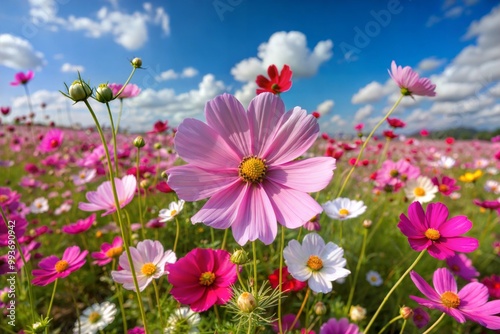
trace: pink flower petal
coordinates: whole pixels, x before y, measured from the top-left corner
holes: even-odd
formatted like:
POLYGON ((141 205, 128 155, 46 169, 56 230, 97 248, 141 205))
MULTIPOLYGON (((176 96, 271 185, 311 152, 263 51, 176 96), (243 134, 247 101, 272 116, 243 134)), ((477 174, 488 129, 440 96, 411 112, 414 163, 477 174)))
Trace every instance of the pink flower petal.
POLYGON ((441 236, 446 237, 452 237, 460 235, 465 233, 469 231, 472 227, 472 222, 468 220, 467 216, 456 216, 441 225, 439 229, 441 236))
POLYGON ((445 222, 448 217, 449 212, 447 208, 444 204, 440 203, 430 203, 427 208, 426 215, 427 220, 429 223, 429 227, 437 230, 441 231, 440 226, 445 222))
POLYGON ((444 268, 440 268, 435 271, 433 277, 433 284, 436 291, 441 296, 444 292, 449 291, 457 294, 457 286, 456 281, 452 273, 448 269, 444 268))

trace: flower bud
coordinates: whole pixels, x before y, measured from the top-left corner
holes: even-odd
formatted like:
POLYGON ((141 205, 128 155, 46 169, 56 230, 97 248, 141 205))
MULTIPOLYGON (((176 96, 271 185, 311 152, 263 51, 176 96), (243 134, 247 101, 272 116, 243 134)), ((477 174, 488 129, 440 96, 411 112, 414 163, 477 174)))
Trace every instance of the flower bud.
POLYGON ((317 302, 314 306, 314 311, 316 315, 320 316, 326 314, 327 309, 326 308, 325 304, 322 302, 317 302))
POLYGON ((132 59, 131 63, 134 68, 141 68, 142 66, 142 62, 141 58, 135 57, 137 58, 132 59))
POLYGON ((400 308, 400 314, 403 318, 403 319, 407 320, 412 317, 414 312, 413 312, 412 308, 405 306, 404 306, 400 308))
POLYGON ((136 148, 141 148, 145 146, 145 142, 142 136, 138 136, 134 139, 133 144, 136 148))
POLYGON ((91 96, 92 92, 92 91, 89 85, 84 82, 80 80, 75 80, 71 86, 70 86, 68 91, 69 95, 75 102, 87 100, 86 99, 91 96))
POLYGON ((154 149, 158 150, 162 148, 162 147, 161 143, 155 143, 154 145, 154 149))
POLYGON ((350 319, 355 322, 362 321, 366 316, 366 309, 358 305, 356 306, 351 306, 349 314, 350 319))
POLYGON ((168 179, 168 175, 166 171, 163 171, 160 176, 164 179, 168 179))
POLYGON ((110 102, 113 98, 113 91, 109 88, 107 84, 100 84, 96 90, 96 92, 95 96, 96 100, 102 103, 110 102))
POLYGON ((243 292, 238 298, 237 300, 237 304, 240 310, 246 313, 249 313, 253 311, 257 306, 257 302, 255 298, 251 293, 247 292, 243 292))
POLYGON ((143 189, 145 189, 149 187, 150 185, 150 181, 146 179, 142 180, 140 183, 140 187, 143 189))
POLYGON ((362 226, 363 224, 363 227, 367 229, 371 228, 372 224, 372 221, 368 219, 366 219, 365 221, 364 219, 362 226))
POLYGON ((248 262, 248 253, 242 249, 234 251, 230 258, 230 261, 234 264, 238 265, 242 265, 248 262))

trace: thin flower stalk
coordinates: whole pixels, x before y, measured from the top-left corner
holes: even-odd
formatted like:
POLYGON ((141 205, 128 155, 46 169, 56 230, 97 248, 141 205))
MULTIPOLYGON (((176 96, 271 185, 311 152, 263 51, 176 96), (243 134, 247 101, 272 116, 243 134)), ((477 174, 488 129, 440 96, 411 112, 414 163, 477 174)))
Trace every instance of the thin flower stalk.
POLYGON ((356 161, 352 166, 340 189, 338 195, 337 193, 337 197, 341 197, 342 194, 346 185, 359 162, 366 147, 370 140, 373 136, 375 132, 387 119, 393 112, 400 103, 404 97, 404 95, 401 95, 392 107, 386 114, 377 124, 372 130, 364 142, 356 159, 356 161))
POLYGON ((432 330, 437 327, 444 317, 445 317, 446 313, 443 313, 433 325, 426 330, 423 334, 426 334, 431 333, 432 330))
POLYGON ((311 290, 308 286, 306 293, 306 294, 299 310, 293 322, 289 328, 292 329, 293 329, 303 311, 309 297, 311 290))
POLYGON ((378 334, 382 334, 390 325, 398 320, 404 318, 400 315, 399 315, 395 317, 388 322, 378 333, 378 334))
POLYGON ((119 175, 119 167, 117 155, 117 154, 116 131, 114 125, 114 123, 111 111, 109 104, 109 102, 106 102, 106 105, 108 113, 110 120, 112 136, 113 144, 113 151, 115 166, 115 175, 119 175))
POLYGON ((424 255, 426 253, 426 249, 425 249, 421 251, 419 255, 416 259, 412 264, 394 285, 388 293, 384 298, 380 305, 368 324, 364 331, 365 334, 367 334, 379 314, 381 310, 388 300, 391 295, 404 279, 413 269, 421 259, 424 255))
POLYGON ((281 233, 280 250, 279 255, 280 253, 279 275, 279 286, 278 284, 279 289, 280 297, 278 301, 278 323, 279 333, 281 334, 283 333, 282 322, 282 301, 283 277, 283 253, 285 241, 285 229, 282 225, 281 229, 281 233))
MULTIPOLYGON (((137 183, 138 201, 139 215, 139 219, 141 226, 141 230, 142 238, 146 240, 145 233, 145 225, 142 212, 141 193, 140 184, 139 179, 140 181, 140 147, 137 147, 136 166, 136 175, 137 183)), ((174 248, 174 253, 175 251, 175 246, 174 248)))
POLYGON ((363 232, 363 238, 362 245, 359 258, 356 267, 354 277, 352 282, 351 287, 345 312, 348 313, 350 309, 352 302, 356 285, 359 273, 362 263, 364 259, 366 248, 368 232, 368 229, 365 228, 363 232))

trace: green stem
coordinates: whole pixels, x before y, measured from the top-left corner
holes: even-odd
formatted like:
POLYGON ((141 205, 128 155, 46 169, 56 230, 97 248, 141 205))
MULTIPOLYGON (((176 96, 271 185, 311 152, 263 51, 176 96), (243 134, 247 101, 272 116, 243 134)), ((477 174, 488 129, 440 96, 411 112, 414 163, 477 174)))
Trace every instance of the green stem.
POLYGON ((118 135, 119 131, 119 127, 121 119, 123 107, 123 98, 120 98, 120 105, 119 110, 118 117, 116 125, 115 131, 118 135))
POLYGON ((441 321, 444 317, 445 317, 446 313, 443 313, 434 324, 423 333, 423 334, 427 334, 431 332, 441 321))
POLYGON ((282 290, 283 274, 282 269, 283 271, 283 254, 285 239, 285 230, 284 226, 281 226, 281 233, 280 250, 279 255, 280 253, 279 274, 279 289, 280 295, 278 301, 278 322, 279 334, 283 334, 282 321, 282 290))
POLYGON ((402 316, 400 315, 396 317, 395 317, 388 322, 378 333, 379 334, 383 333, 391 324, 398 320, 402 318, 402 316))
POLYGON ((115 96, 114 99, 119 98, 119 97, 125 88, 126 86, 130 81, 134 74, 136 70, 136 67, 133 67, 133 68, 130 75, 129 76, 126 81, 123 85, 121 89, 119 91, 115 96))
POLYGON ((363 240, 359 259, 358 260, 356 267, 353 281, 351 287, 348 299, 346 310, 345 312, 348 313, 352 302, 356 285, 359 273, 362 263, 364 259, 367 241, 368 229, 365 228, 364 231, 363 236, 363 240))
POLYGON ((145 315, 144 308, 141 297, 139 287, 135 270, 131 255, 130 250, 128 239, 125 235, 121 215, 121 208, 118 196, 117 194, 115 181, 112 168, 110 155, 102 129, 94 112, 88 101, 84 99, 84 103, 85 103, 94 121, 104 148, 107 159, 108 170, 110 175, 110 179, 115 205, 117 215, 117 219, 119 224, 124 244, 134 283, 135 291, 137 296, 139 308, 144 326, 145 332, 148 333, 147 324, 147 319, 145 315))
POLYGON ((394 111, 401 101, 405 95, 401 95, 390 110, 388 112, 377 124, 370 133, 363 143, 363 144, 357 157, 356 161, 351 168, 346 178, 345 178, 340 190, 338 194, 337 193, 337 198, 341 196, 346 185, 351 176, 359 162, 364 151, 367 145, 377 129, 381 126, 392 113, 394 111))
POLYGON ((290 330, 294 330, 293 329, 299 318, 305 306, 310 294, 311 289, 308 286, 306 293, 306 294, 299 310, 299 311, 296 316, 294 320, 289 328, 290 330))
POLYGON ((176 231, 175 239, 174 241, 173 252, 175 253, 177 248, 179 235, 180 233, 180 225, 177 217, 175 217, 176 231))
POLYGON ((224 232, 224 234, 221 246, 221 250, 225 250, 226 242, 227 242, 228 230, 230 229, 226 228, 224 232))
POLYGON ((246 289, 241 277, 240 272, 240 266, 238 265, 236 265, 236 271, 238 280, 242 288, 242 289, 246 289))
POLYGON ((252 285, 253 289, 253 294, 256 295, 258 290, 257 287, 257 262, 256 245, 256 241, 252 241, 253 262, 253 266, 254 270, 253 271, 254 281, 252 285))
POLYGON ((406 326, 407 322, 407 319, 404 319, 403 324, 401 328, 400 334, 404 334, 404 330, 406 326))
POLYGON ((378 315, 385 304, 388 300, 391 295, 404 279, 416 265, 424 255, 426 253, 426 249, 422 250, 419 255, 416 259, 403 275, 400 278, 391 289, 385 297, 367 326, 364 331, 364 334, 367 334, 370 328, 373 324, 378 315))
POLYGON ((48 309, 46 318, 49 318, 53 303, 56 291, 58 281, 57 277, 54 283, 53 290, 50 301, 48 309))
POLYGON ((161 326, 163 329, 165 326, 165 324, 163 318, 161 306, 158 289, 157 285, 155 280, 153 278, 153 281, 152 281, 155 293, 157 306, 158 306, 159 317, 161 326))
MULTIPOLYGON (((128 329, 125 314, 123 299, 123 296, 121 290, 121 286, 119 286, 117 282, 113 281, 115 286, 116 293, 119 303, 120 311, 122 316, 122 320, 124 331, 124 333, 127 333, 128 329)), ((115 270, 116 266, 116 259, 113 259, 112 266, 112 270, 115 270)))
POLYGON ((142 239, 146 239, 145 232, 145 224, 143 218, 142 209, 141 196, 140 181, 139 183, 140 177, 140 149, 141 148, 137 147, 136 166, 136 177, 137 183, 138 199, 139 215, 139 219, 141 226, 142 239))
MULTIPOLYGON (((110 119, 111 129, 113 141, 114 160, 115 164, 115 172, 118 177, 119 174, 119 165, 117 155, 117 150, 116 133, 114 125, 114 123, 110 107, 108 102, 106 102, 106 105, 108 113, 110 119)), ((139 182, 139 180, 136 181, 139 182)))

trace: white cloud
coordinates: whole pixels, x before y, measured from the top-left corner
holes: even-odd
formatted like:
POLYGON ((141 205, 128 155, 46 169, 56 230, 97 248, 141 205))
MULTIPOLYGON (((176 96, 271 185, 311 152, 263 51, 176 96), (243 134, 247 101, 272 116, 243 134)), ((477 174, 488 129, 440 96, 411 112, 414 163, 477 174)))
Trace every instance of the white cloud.
POLYGON ((328 123, 329 123, 334 126, 340 127, 344 127, 347 123, 340 115, 336 114, 332 116, 328 123))
POLYGON ((164 81, 176 79, 178 78, 178 74, 172 69, 170 69, 166 71, 160 73, 160 75, 155 77, 156 80, 159 81, 164 81))
POLYGON ((367 103, 376 102, 383 98, 384 94, 384 87, 379 82, 373 81, 364 87, 359 90, 356 94, 354 94, 351 100, 352 103, 355 104, 367 103))
POLYGON ((319 66, 330 59, 333 54, 332 52, 333 44, 331 40, 327 40, 318 42, 312 51, 308 48, 306 37, 303 33, 297 31, 285 32, 275 32, 269 39, 269 41, 261 44, 258 48, 258 58, 253 57, 241 61, 232 68, 231 72, 236 80, 244 82, 254 81, 258 74, 265 74, 269 65, 275 64, 280 70, 284 64, 288 64, 293 72, 294 78, 311 77, 317 73, 319 66))
POLYGON ((368 104, 358 109, 355 114, 354 119, 354 123, 358 123, 363 121, 367 118, 373 113, 374 109, 374 108, 372 105, 368 104))
POLYGON ((464 8, 459 6, 457 6, 448 10, 444 13, 444 17, 447 18, 456 18, 460 17, 463 13, 464 12, 464 8))
POLYGON ((64 63, 61 68, 61 71, 64 72, 79 72, 81 73, 85 70, 83 66, 79 65, 73 65, 69 63, 64 63))
POLYGON ((235 97, 246 107, 248 106, 250 102, 256 95, 257 84, 253 81, 249 81, 251 82, 246 83, 243 87, 235 92, 235 97))
POLYGON ((151 4, 147 3, 143 4, 144 11, 137 11, 131 14, 125 13, 116 9, 114 1, 111 11, 107 7, 103 7, 97 11, 95 18, 85 17, 77 17, 71 14, 68 18, 58 17, 59 5, 55 0, 30 0, 30 13, 32 22, 38 26, 43 26, 49 29, 63 28, 72 31, 84 31, 86 36, 93 38, 99 38, 110 35, 114 38, 114 41, 129 50, 136 50, 142 47, 148 41, 148 25, 160 26, 165 36, 170 34, 170 20, 168 15, 162 7, 154 8, 151 4))
POLYGON ((430 57, 424 59, 419 62, 417 66, 417 70, 422 71, 432 71, 438 68, 446 62, 446 59, 439 59, 435 57, 430 57))
POLYGON ((38 69, 45 65, 46 62, 42 53, 38 51, 34 50, 33 46, 26 40, 16 36, 8 34, 0 34, 0 64, 10 68, 18 70, 29 69, 38 69))
POLYGON ((190 78, 196 76, 198 74, 198 70, 192 67, 186 67, 188 68, 184 68, 181 74, 181 77, 186 78, 190 78))
POLYGON ((316 110, 319 114, 323 116, 330 112, 333 108, 335 104, 333 100, 325 100, 325 101, 321 103, 317 106, 316 110))

